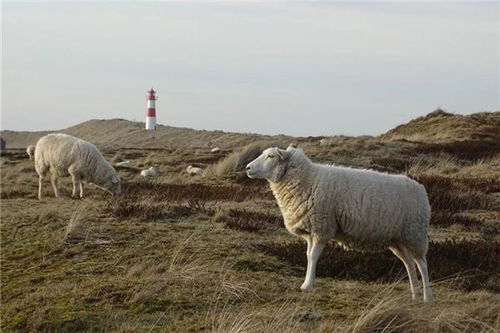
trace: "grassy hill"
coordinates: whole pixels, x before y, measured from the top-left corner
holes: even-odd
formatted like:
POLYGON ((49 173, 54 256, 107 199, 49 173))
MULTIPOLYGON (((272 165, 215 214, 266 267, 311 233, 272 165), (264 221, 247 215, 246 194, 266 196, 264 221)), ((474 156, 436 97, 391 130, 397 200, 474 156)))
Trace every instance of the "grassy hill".
POLYGON ((493 141, 500 145, 500 112, 485 112, 468 115, 462 115, 449 113, 439 109, 425 116, 415 119, 406 124, 399 125, 381 136, 386 140, 405 140, 418 142, 435 143, 441 143, 455 141, 475 141, 479 140, 493 141))
POLYGON ((144 123, 119 119, 101 120, 93 119, 62 130, 30 132, 26 131, 2 131, 0 135, 7 141, 7 148, 25 148, 29 145, 35 144, 37 140, 48 133, 59 132, 70 134, 92 142, 101 147, 108 148, 124 148, 128 147, 141 148, 153 148, 164 149, 189 147, 190 148, 208 148, 219 147, 223 149, 244 145, 257 140, 271 140, 271 136, 253 134, 231 133, 220 131, 197 130, 159 125, 156 131, 148 131, 144 129, 144 123))
MULTIPOLYGON (((143 124, 122 120, 91 120, 64 130, 98 144, 107 159, 113 162, 131 160, 134 168, 117 168, 123 183, 123 195, 115 198, 89 185, 84 199, 72 199, 70 179, 60 179, 61 198, 54 198, 49 181, 43 187, 44 199, 37 200, 38 180, 33 163, 21 149, 9 149, 1 155, 0 199, 1 293, 1 332, 316 332, 328 333, 401 332, 436 332, 491 333, 500 331, 500 153, 495 129, 499 113, 458 116, 438 112, 415 120, 381 136, 306 138, 276 137, 161 127, 154 133, 143 131, 143 124), (333 243, 329 243, 319 261, 317 286, 311 294, 298 291, 305 274, 305 243, 285 230, 280 212, 266 182, 248 179, 243 172, 244 164, 267 145, 285 145, 296 141, 314 161, 374 169, 391 173, 405 173, 425 185, 432 208, 428 262, 436 302, 431 305, 411 301, 408 283, 403 265, 388 251, 381 253, 345 252, 333 243), (188 176, 184 170, 190 164, 212 170, 205 176, 188 176), (160 175, 153 179, 142 179, 138 170, 157 165, 160 175), (209 152, 214 145, 223 150, 216 154, 209 152), (437 139, 423 139, 434 134, 437 139)), ((3 131, 9 146, 26 147, 45 133, 3 131)))

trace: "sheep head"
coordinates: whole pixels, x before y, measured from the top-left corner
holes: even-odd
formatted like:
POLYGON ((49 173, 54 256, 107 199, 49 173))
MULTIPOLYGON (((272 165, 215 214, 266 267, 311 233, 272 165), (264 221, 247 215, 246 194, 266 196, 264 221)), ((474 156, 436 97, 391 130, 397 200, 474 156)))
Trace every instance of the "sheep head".
POLYGON ((101 184, 95 184, 95 185, 104 190, 114 195, 118 195, 121 194, 121 181, 119 177, 115 174, 107 177, 105 179, 101 184))
POLYGON ((262 154, 246 166, 247 176, 253 179, 266 179, 271 182, 279 182, 286 171, 290 154, 290 150, 285 150, 275 147, 264 150, 262 154))

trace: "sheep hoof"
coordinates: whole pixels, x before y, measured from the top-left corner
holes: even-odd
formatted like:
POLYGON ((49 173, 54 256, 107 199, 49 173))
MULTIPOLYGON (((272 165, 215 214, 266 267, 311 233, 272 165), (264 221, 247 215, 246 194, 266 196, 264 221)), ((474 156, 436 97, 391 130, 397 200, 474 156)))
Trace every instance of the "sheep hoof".
POLYGON ((432 296, 425 298, 424 299, 424 303, 429 303, 427 304, 433 303, 434 300, 432 296))
POLYGON ((312 285, 304 284, 300 287, 301 291, 305 292, 309 292, 313 290, 313 286, 312 285))

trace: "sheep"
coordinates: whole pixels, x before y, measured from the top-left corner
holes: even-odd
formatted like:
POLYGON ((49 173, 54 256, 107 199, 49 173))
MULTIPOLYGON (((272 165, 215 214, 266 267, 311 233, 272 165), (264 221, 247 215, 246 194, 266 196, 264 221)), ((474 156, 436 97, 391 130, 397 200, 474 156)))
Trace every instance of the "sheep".
POLYGON ((306 240, 308 261, 305 280, 301 287, 302 291, 310 291, 314 287, 316 266, 318 259, 328 240, 332 239, 345 248, 369 252, 383 251, 388 248, 403 262, 408 274, 413 299, 416 299, 419 286, 415 263, 422 277, 424 302, 432 302, 433 297, 428 275, 426 256, 428 248, 428 228, 430 216, 430 207, 425 187, 404 175, 391 175, 370 170, 361 170, 314 163, 299 149, 289 147, 286 151, 275 147, 266 150, 246 167, 248 178, 267 179, 283 216, 286 229, 291 233, 306 240))
POLYGON ((35 151, 35 146, 33 145, 31 145, 27 147, 26 152, 28 155, 30 160, 33 160, 35 151))
POLYGON ((190 165, 186 168, 186 172, 191 176, 199 175, 203 175, 203 169, 198 167, 194 167, 190 165))
POLYGON ((144 177, 156 177, 158 175, 158 171, 156 167, 150 167, 149 169, 143 170, 141 171, 140 175, 144 177))
POLYGON ((219 153, 220 152, 220 148, 219 147, 215 147, 211 149, 211 152, 214 153, 219 153))
POLYGON ((48 171, 51 173, 51 182, 55 193, 55 197, 59 197, 57 186, 58 177, 70 175, 72 178, 73 186, 72 197, 76 197, 76 185, 79 184, 80 190, 80 197, 83 197, 83 182, 92 183, 101 189, 116 195, 121 193, 121 181, 112 165, 106 160, 96 146, 91 143, 70 135, 64 134, 48 134, 37 141, 34 157, 35 161, 35 168, 39 176, 39 185, 38 198, 42 199, 42 182, 48 171))

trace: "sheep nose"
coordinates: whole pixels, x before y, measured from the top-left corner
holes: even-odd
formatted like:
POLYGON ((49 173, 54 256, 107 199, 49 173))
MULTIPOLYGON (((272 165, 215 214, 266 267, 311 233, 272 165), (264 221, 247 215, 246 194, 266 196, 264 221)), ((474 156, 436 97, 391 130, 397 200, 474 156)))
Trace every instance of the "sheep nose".
POLYGON ((248 171, 252 170, 251 169, 251 168, 248 164, 246 167, 247 172, 248 171))

